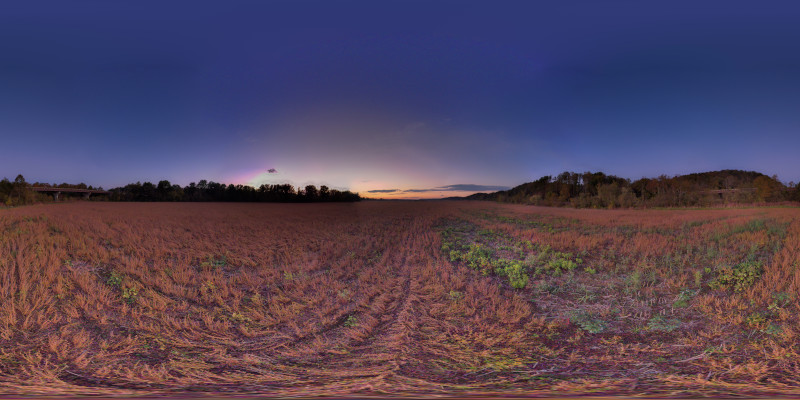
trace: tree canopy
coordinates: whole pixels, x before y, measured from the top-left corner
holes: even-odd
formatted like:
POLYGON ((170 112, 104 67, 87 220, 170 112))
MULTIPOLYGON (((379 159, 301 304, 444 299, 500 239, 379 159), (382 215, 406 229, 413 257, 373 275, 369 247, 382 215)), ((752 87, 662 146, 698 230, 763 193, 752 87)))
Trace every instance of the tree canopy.
POLYGON ((800 189, 793 184, 783 185, 776 176, 770 177, 759 172, 734 170, 723 170, 670 177, 663 175, 656 178, 642 178, 635 181, 599 172, 564 172, 555 177, 545 176, 535 181, 522 184, 511 189, 492 193, 478 193, 465 198, 470 199, 541 205, 606 208, 643 206, 644 207, 677 207, 714 205, 732 203, 751 203, 784 201, 789 200, 800 201, 800 189))

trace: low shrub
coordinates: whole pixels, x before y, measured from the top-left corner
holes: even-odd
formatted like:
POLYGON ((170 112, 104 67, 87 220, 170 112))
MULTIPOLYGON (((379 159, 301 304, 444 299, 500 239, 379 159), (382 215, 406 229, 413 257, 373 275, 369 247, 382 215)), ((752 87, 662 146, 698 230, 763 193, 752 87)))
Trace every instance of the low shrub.
POLYGON ((670 332, 674 330, 680 326, 681 322, 675 319, 667 319, 661 315, 656 315, 649 320, 647 326, 649 330, 653 331, 657 331, 670 332))
POLYGON ((570 322, 577 325, 582 329, 590 333, 595 334, 600 333, 604 331, 608 328, 608 324, 603 320, 595 317, 591 314, 584 312, 578 312, 573 314, 570 318, 570 322))
POLYGON ((732 267, 726 266, 719 269, 717 276, 709 285, 712 289, 726 289, 733 288, 735 292, 740 292, 752 286, 760 276, 762 272, 762 263, 759 261, 747 261, 732 267))

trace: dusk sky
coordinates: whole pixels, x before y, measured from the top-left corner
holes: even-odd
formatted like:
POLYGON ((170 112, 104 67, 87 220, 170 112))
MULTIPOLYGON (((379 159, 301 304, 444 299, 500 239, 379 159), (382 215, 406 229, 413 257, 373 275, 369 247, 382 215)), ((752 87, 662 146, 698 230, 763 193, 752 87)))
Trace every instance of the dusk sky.
POLYGON ((800 3, 796 1, 398 1, 48 1, 3 1, 0 13, 0 178, 23 174, 28 181, 84 183, 111 188, 133 182, 166 180, 183 185, 203 179, 256 186, 266 183, 316 184, 355 191, 367 197, 442 197, 502 189, 564 171, 601 171, 632 179, 725 169, 755 170, 788 181, 800 181, 800 3))

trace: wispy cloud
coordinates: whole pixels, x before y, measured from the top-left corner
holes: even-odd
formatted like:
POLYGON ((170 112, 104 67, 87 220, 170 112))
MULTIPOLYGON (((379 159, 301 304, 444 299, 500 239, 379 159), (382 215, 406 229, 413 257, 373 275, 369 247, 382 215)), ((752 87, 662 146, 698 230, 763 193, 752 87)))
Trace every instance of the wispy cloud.
POLYGON ((484 192, 488 191, 491 192, 495 191, 506 190, 510 187, 502 186, 483 185, 471 184, 454 184, 434 188, 420 189, 411 189, 405 190, 402 192, 411 193, 433 192, 444 191, 465 191, 484 192))
POLYGON ((398 195, 415 193, 438 192, 491 192, 510 189, 508 187, 504 186, 469 184, 454 184, 452 185, 447 185, 433 188, 413 189, 375 189, 366 191, 367 193, 376 194, 396 194, 398 195))
POLYGON ((425 192, 434 191, 434 189, 410 189, 402 191, 405 193, 418 193, 425 192))
POLYGON ((469 184, 455 184, 453 185, 448 185, 441 188, 447 191, 495 191, 506 190, 510 187, 502 186, 485 185, 469 184))

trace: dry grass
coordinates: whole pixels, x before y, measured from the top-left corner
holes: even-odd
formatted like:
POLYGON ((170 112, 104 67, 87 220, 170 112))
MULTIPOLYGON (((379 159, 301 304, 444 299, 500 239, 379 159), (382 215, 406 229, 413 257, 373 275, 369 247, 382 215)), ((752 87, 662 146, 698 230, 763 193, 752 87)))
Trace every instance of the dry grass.
POLYGON ((0 392, 22 394, 138 394, 187 392, 244 392, 291 396, 366 394, 480 394, 529 395, 593 393, 620 394, 800 394, 798 350, 800 277, 800 210, 793 208, 634 211, 553 209, 478 202, 365 202, 357 204, 163 204, 71 203, 0 210, 0 392), (528 278, 523 288, 514 290, 499 265, 518 264, 528 278))

